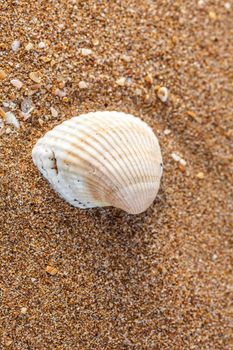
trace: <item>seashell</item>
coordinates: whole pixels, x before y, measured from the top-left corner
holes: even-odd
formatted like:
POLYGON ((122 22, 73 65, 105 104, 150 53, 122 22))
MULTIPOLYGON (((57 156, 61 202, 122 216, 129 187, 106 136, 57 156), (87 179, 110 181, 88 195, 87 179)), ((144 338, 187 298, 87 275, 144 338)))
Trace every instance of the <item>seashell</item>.
POLYGON ((163 169, 162 158, 159 143, 151 128, 140 119, 131 115, 114 111, 110 112, 103 112, 99 111, 81 115, 70 119, 57 126, 40 138, 34 147, 32 153, 33 162, 59 195, 72 205, 81 208, 112 206, 119 208, 131 214, 137 214, 143 212, 151 205, 157 194, 163 169))

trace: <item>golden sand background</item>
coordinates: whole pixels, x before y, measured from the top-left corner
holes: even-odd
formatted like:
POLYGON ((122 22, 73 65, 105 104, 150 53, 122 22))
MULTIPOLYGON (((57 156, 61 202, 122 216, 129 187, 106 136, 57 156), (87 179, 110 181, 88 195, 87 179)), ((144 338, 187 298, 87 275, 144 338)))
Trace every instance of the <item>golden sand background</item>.
POLYGON ((25 1, 1 0, 0 5, 0 67, 7 75, 0 83, 0 106, 3 112, 12 111, 20 122, 18 131, 10 124, 1 129, 0 148, 0 349, 24 350, 129 349, 195 349, 232 350, 232 195, 230 143, 232 139, 233 53, 233 3, 224 1, 163 0, 153 1, 140 0, 104 1, 25 1), (96 110, 119 110, 139 116, 151 125, 158 136, 163 154, 165 169, 161 189, 152 207, 139 216, 130 216, 117 209, 96 209, 84 211, 71 207, 57 196, 31 162, 31 150, 37 139, 60 122, 72 116, 96 110), (21 112, 21 103, 30 94, 34 109, 27 118, 21 112), (157 96, 158 86, 166 86, 170 92, 168 103, 162 103, 157 96), (179 165, 171 156, 174 151, 188 162, 185 167, 179 165), (37 70, 42 75, 39 85, 28 76, 37 70), (11 79, 18 79, 24 84, 19 90, 10 83, 11 79), (20 40, 20 49, 15 53, 10 46, 16 40, 20 40), (81 48, 92 49, 92 54, 84 56, 81 48), (80 80, 87 84, 84 90, 80 80), (116 84, 123 77, 123 84, 116 84))

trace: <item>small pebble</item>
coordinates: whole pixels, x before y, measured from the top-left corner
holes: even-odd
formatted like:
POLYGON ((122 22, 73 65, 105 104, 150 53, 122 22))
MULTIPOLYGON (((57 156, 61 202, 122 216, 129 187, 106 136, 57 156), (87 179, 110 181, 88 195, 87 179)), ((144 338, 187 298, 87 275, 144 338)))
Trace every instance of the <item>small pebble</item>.
POLYGON ((26 51, 29 51, 33 49, 33 44, 32 43, 28 43, 25 47, 26 51))
POLYGON ((12 50, 15 52, 17 52, 20 46, 20 41, 18 40, 14 40, 11 46, 12 50))
POLYGON ((200 7, 204 5, 205 5, 205 0, 199 0, 198 2, 198 6, 200 6, 200 7))
POLYGON ((181 159, 181 157, 175 153, 172 153, 171 156, 173 159, 174 160, 177 162, 179 162, 181 159))
POLYGON ((26 307, 22 307, 21 310, 21 314, 24 314, 24 316, 27 312, 27 308, 26 307))
POLYGON ((0 116, 3 118, 5 118, 6 113, 5 112, 0 106, 0 116))
POLYGON ((99 44, 99 40, 97 39, 93 39, 93 44, 94 46, 98 46, 99 44))
POLYGON ((200 172, 195 176, 199 179, 204 179, 205 177, 204 173, 202 172, 200 172))
POLYGON ((38 45, 38 46, 40 49, 44 49, 46 46, 47 45, 43 42, 40 42, 38 45))
POLYGON ((83 48, 81 50, 82 55, 85 56, 91 55, 93 52, 91 49, 83 48))
POLYGON ((32 99, 29 97, 25 98, 21 103, 21 111, 25 114, 29 114, 32 110, 33 109, 32 104, 32 99))
POLYGON ((179 161, 180 164, 185 167, 187 163, 184 159, 181 158, 179 161))
POLYGON ((60 97, 61 98, 66 96, 66 91, 64 90, 62 90, 58 88, 56 88, 54 92, 55 95, 60 97))
POLYGON ((16 129, 20 128, 20 126, 19 122, 15 116, 12 112, 7 112, 5 115, 6 124, 8 124, 12 125, 16 128, 18 128, 16 129))
POLYGON ((58 117, 58 112, 55 108, 51 107, 50 110, 53 117, 56 118, 58 117))
POLYGON ((78 85, 80 89, 87 89, 88 88, 88 84, 84 81, 80 81, 78 85))
POLYGON ((231 3, 227 2, 224 4, 225 9, 229 11, 231 8, 231 3))
POLYGON ((37 84, 41 83, 42 75, 39 71, 35 71, 37 72, 30 72, 29 75, 30 79, 36 83, 39 83, 37 84))
POLYGON ((169 129, 165 129, 164 131, 164 135, 168 135, 171 134, 171 130, 169 129))
POLYGON ((169 94, 169 92, 167 88, 165 87, 160 87, 157 92, 157 95, 160 100, 165 103, 166 102, 167 102, 169 94))
POLYGON ((12 132, 11 128, 6 128, 5 132, 6 134, 10 134, 12 132))
POLYGON ((217 18, 217 16, 215 12, 213 11, 209 11, 209 15, 208 13, 210 19, 212 20, 216 20, 217 18))
POLYGON ((3 103, 3 106, 6 108, 15 109, 17 106, 14 102, 10 101, 6 102, 5 100, 3 103))
POLYGON ((4 80, 6 77, 6 72, 4 70, 0 69, 0 81, 4 80))
POLYGON ((125 85, 126 79, 125 77, 123 77, 119 78, 117 81, 116 79, 116 84, 123 87, 125 85))
POLYGON ((20 80, 16 79, 13 79, 10 81, 13 86, 20 90, 22 88, 23 84, 20 80))
POLYGON ((51 275, 53 276, 57 274, 58 272, 59 271, 55 268, 49 265, 46 267, 46 272, 51 275))
POLYGON ((151 74, 149 73, 148 73, 145 78, 145 81, 150 85, 154 84, 153 83, 153 78, 151 74))
POLYGON ((179 170, 184 173, 186 170, 184 165, 182 165, 179 161, 179 170))
POLYGON ((127 55, 123 55, 122 54, 121 59, 126 62, 130 62, 131 61, 131 57, 127 55))

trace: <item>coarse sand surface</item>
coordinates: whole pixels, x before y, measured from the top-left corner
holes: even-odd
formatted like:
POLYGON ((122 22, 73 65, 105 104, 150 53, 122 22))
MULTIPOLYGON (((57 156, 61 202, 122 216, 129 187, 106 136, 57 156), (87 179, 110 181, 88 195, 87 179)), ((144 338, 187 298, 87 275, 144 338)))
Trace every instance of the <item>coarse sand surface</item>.
POLYGON ((123 349, 150 350, 233 350, 233 289, 232 190, 233 48, 233 2, 221 0, 111 0, 107 1, 75 0, 0 0, 0 350, 119 350, 123 349), (164 159, 164 171, 161 188, 153 205, 144 214, 133 216, 113 208, 103 208, 84 211, 70 206, 55 193, 41 176, 31 160, 31 150, 37 139, 54 126, 73 116, 97 110, 116 110, 139 116, 151 126, 159 139, 164 159), (160 87, 166 87, 170 93, 166 103, 159 99, 160 87), (176 161, 178 155, 185 161, 176 161))

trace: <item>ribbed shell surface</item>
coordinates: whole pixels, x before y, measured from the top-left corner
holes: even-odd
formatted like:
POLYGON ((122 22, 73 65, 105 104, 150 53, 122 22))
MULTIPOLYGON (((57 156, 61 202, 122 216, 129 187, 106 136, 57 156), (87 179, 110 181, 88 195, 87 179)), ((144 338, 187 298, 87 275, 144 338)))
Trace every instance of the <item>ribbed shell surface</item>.
POLYGON ((72 118, 64 122, 45 134, 35 145, 32 152, 33 161, 43 175, 60 195, 73 206, 81 208, 87 208, 109 206, 120 208, 131 214, 136 214, 144 211, 150 206, 157 194, 162 174, 162 158, 158 140, 150 127, 144 122, 138 118, 128 114, 117 112, 109 112, 94 112, 72 118))

